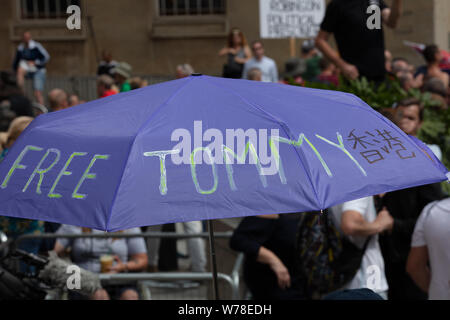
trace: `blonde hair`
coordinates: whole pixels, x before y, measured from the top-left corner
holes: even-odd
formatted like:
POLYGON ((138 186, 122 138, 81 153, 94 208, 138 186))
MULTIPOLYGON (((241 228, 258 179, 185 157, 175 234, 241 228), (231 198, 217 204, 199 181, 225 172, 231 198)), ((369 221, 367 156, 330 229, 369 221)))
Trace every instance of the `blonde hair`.
POLYGON ((248 80, 256 80, 260 79, 261 82, 262 72, 259 68, 252 68, 248 71, 247 76, 248 80))
POLYGON ((148 81, 145 80, 140 77, 134 77, 129 80, 129 82, 132 90, 133 90, 145 87, 146 86, 148 86, 148 81))
POLYGON ((12 146, 12 145, 26 128, 34 119, 31 117, 26 116, 22 116, 14 119, 11 123, 9 129, 7 133, 7 140, 5 146, 6 147, 8 148, 12 146))

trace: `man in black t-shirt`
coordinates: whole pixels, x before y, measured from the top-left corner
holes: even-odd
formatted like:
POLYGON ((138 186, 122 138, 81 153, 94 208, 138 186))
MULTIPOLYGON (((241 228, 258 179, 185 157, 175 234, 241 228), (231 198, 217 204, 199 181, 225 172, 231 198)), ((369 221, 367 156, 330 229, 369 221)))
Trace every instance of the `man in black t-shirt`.
POLYGON ((113 60, 112 54, 108 51, 107 52, 106 50, 102 52, 102 60, 99 64, 97 71, 97 75, 99 76, 105 74, 109 76, 114 77, 114 73, 113 75, 112 70, 113 69, 118 65, 118 61, 113 60))
POLYGON ((322 51, 325 56, 339 67, 346 78, 353 79, 364 76, 369 80, 379 82, 384 80, 386 72, 385 67, 385 53, 384 34, 381 21, 385 23, 388 27, 395 28, 401 11, 402 0, 393 0, 392 4, 392 8, 387 7, 383 0, 332 0, 328 5, 324 19, 321 25, 321 29, 316 39, 316 46, 322 51), (328 41, 330 34, 334 34, 339 51, 339 55, 329 44, 328 41), (377 11, 373 9, 374 4, 380 11, 378 16, 382 19, 377 26, 377 11))

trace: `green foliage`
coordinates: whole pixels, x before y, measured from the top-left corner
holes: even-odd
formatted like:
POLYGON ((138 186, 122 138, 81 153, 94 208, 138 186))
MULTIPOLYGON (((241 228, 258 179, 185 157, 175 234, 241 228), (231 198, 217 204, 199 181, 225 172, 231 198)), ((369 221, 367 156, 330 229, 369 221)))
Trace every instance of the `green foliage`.
MULTIPOLYGON (((442 151, 443 162, 447 168, 450 168, 450 109, 445 110, 441 110, 434 108, 426 108, 424 116, 425 119, 419 133, 419 138, 426 143, 435 144, 439 145, 442 151)), ((443 186, 444 190, 450 195, 450 183, 444 183, 443 186)))
MULTIPOLYGON (((441 148, 443 156, 443 163, 450 169, 450 108, 443 110, 437 107, 440 102, 433 100, 431 94, 427 93, 423 93, 416 89, 412 89, 407 92, 402 89, 398 80, 388 78, 385 82, 378 86, 364 78, 356 80, 348 80, 341 78, 338 87, 332 84, 327 84, 315 82, 305 82, 304 86, 310 88, 341 91, 354 94, 364 101, 373 108, 380 112, 384 109, 391 109, 401 100, 410 97, 414 97, 420 100, 425 107, 424 114, 424 121, 417 137, 428 144, 436 144, 441 148)), ((450 195, 450 183, 442 183, 445 190, 450 195)), ((295 85, 299 85, 292 81, 290 84, 295 85)))

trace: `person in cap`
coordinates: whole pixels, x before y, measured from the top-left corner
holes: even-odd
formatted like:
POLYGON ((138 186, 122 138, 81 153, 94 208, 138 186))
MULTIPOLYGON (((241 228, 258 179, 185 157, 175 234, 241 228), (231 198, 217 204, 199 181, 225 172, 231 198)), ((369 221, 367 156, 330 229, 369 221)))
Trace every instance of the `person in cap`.
POLYGON ((32 105, 33 115, 35 118, 43 114, 46 114, 50 112, 50 111, 47 107, 36 102, 33 102, 32 105))
POLYGON ((190 64, 184 63, 186 64, 181 64, 176 67, 176 76, 175 74, 176 79, 180 79, 191 76, 195 72, 193 68, 190 64))
POLYGON ((307 40, 303 41, 301 49, 301 58, 305 61, 306 65, 306 69, 301 76, 307 81, 313 81, 317 78, 321 71, 320 68, 320 61, 321 57, 318 51, 315 46, 315 42, 312 38, 307 40))
POLYGON ((132 68, 128 63, 124 62, 121 62, 111 71, 114 75, 114 79, 119 88, 120 92, 126 92, 131 90, 131 86, 129 82, 129 78, 131 77, 132 68))
POLYGON ((111 88, 114 84, 114 79, 109 76, 105 74, 100 76, 97 79, 97 93, 99 98, 103 98, 117 94, 118 93, 111 88))
POLYGON ((290 58, 285 64, 285 71, 283 74, 283 79, 282 83, 288 84, 293 80, 296 84, 303 85, 304 81, 302 75, 306 70, 306 64, 305 60, 298 58, 290 58))

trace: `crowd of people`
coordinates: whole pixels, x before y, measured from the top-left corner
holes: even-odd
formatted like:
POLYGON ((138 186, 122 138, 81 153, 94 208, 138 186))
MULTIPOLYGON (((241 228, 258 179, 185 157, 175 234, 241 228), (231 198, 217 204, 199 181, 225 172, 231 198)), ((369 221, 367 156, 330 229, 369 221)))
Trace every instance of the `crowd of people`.
MULTIPOLYGON (((358 294, 387 299, 450 299, 450 253, 446 245, 450 228, 450 203, 438 184, 412 188, 352 201, 330 208, 330 215, 340 232, 362 251, 360 266, 352 279, 342 289, 352 290, 370 289, 358 294), (370 283, 374 272, 378 272, 378 282, 370 283)), ((334 0, 329 4, 317 38, 303 41, 300 56, 290 58, 285 64, 285 71, 279 74, 276 61, 267 56, 263 41, 257 40, 249 43, 241 30, 232 28, 225 45, 217 54, 226 59, 222 76, 228 78, 302 85, 312 81, 338 86, 339 82, 365 77, 378 86, 388 77, 398 80, 402 88, 407 91, 412 88, 428 92, 446 109, 449 101, 449 71, 442 67, 442 53, 436 45, 428 45, 423 51, 425 65, 415 69, 404 57, 395 57, 385 48, 383 29, 370 30, 365 26, 363 2, 334 0), (329 39, 332 34, 336 38, 337 51, 330 46, 329 39)), ((295 255, 299 214, 288 215, 274 214, 265 216, 244 218, 236 229, 230 242, 231 249, 245 253, 244 279, 253 299, 308 299, 307 283, 296 268, 295 255)), ((20 134, 33 119, 43 113, 54 112, 72 107, 83 102, 77 95, 54 87, 47 94, 48 104, 44 102, 45 94, 46 66, 50 60, 50 55, 41 44, 31 38, 31 32, 25 32, 13 62, 13 72, 0 72, 0 117, 1 161, 20 134), (24 94, 25 79, 32 79, 35 101, 24 94)), ((54 250, 61 256, 70 251, 71 261, 92 272, 101 272, 100 258, 106 254, 114 256, 115 262, 105 272, 115 273, 122 272, 158 271, 159 238, 146 241, 142 238, 120 239, 85 239, 67 240, 62 238, 55 241, 30 240, 22 242, 21 248, 32 253, 54 250)), ((99 99, 148 86, 147 82, 141 78, 132 76, 132 66, 126 62, 115 61, 111 52, 104 51, 97 72, 97 94, 99 99)), ((0 229, 15 239, 23 234, 51 232, 59 234, 80 234, 98 232, 89 229, 4 217, 0 217, 0 229)), ((418 99, 407 98, 392 106, 392 120, 408 135, 417 136, 424 118, 423 106, 418 99)), ((192 272, 206 272, 205 244, 201 238, 187 240, 192 272)), ((139 299, 135 285, 106 287, 93 295, 91 299, 139 299)), ((403 2, 394 0, 391 9, 379 0, 385 26, 396 28, 403 2)), ((195 71, 191 65, 182 62, 174 70, 174 77, 178 79, 190 76, 195 71)), ((182 224, 186 233, 196 234, 203 231, 202 222, 195 221, 182 224)), ((440 160, 443 154, 437 145, 430 148, 440 160)), ((161 231, 161 226, 149 227, 146 231, 161 231)), ((140 233, 141 229, 132 229, 124 233, 140 233)), ((82 298, 72 293, 72 299, 82 298)))
MULTIPOLYGON (((352 201, 330 208, 329 212, 338 230, 361 250, 360 266, 351 280, 339 291, 327 295, 331 299, 386 299, 395 300, 450 299, 450 268, 449 251, 444 247, 448 239, 450 209, 448 196, 443 193, 440 184, 433 184, 388 193, 352 201)), ((290 81, 301 85, 308 81, 328 83, 338 86, 339 81, 354 80, 364 77, 378 86, 388 77, 398 81, 406 92, 413 88, 430 93, 444 111, 448 107, 450 70, 445 68, 441 51, 436 45, 427 45, 422 52, 426 64, 416 69, 404 57, 395 57, 385 48, 383 29, 371 30, 365 27, 364 3, 360 1, 344 1, 334 0, 329 4, 316 41, 304 41, 301 58, 292 58, 286 64, 286 72, 282 81, 290 81), (333 33, 339 50, 332 49, 328 41, 333 33)), ((292 260, 299 249, 296 245, 296 223, 289 222, 282 214, 245 218, 235 231, 230 243, 231 248, 245 253, 244 277, 254 299, 286 299, 311 298, 308 280, 292 260)), ((408 135, 417 136, 424 119, 424 108, 418 99, 411 97, 396 103, 387 114, 408 135)), ((264 81, 270 81, 271 67, 270 59, 263 60, 264 52, 255 53, 263 47, 258 40, 251 45, 255 57, 244 64, 244 71, 253 68, 250 77, 244 72, 242 78, 264 81)), ((382 1, 378 1, 385 25, 394 29, 399 19, 402 5, 402 1, 394 1, 391 9, 382 1)), ((442 159, 442 152, 437 145, 428 145, 430 149, 438 159, 442 159)), ((246 41, 235 41, 235 47, 246 41)))

